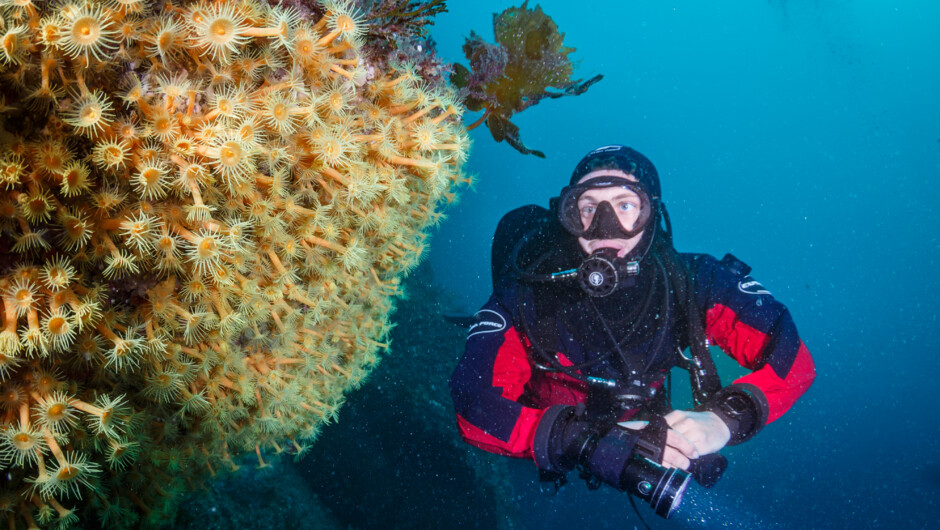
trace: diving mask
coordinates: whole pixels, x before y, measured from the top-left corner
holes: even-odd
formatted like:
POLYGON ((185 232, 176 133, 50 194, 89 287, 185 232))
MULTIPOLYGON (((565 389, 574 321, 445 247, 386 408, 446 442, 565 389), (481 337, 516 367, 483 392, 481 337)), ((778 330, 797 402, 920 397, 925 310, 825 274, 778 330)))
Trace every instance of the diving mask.
POLYGON ((585 182, 565 187, 561 192, 558 205, 558 218, 563 227, 574 236, 590 240, 597 239, 629 239, 641 233, 649 223, 653 216, 653 206, 646 188, 639 182, 615 176, 603 176, 590 179, 585 182), (613 198, 614 204, 607 200, 597 201, 590 197, 582 197, 587 191, 604 188, 619 188, 626 191, 622 198, 613 198), (633 226, 623 226, 616 209, 623 211, 627 208, 638 208, 633 226))

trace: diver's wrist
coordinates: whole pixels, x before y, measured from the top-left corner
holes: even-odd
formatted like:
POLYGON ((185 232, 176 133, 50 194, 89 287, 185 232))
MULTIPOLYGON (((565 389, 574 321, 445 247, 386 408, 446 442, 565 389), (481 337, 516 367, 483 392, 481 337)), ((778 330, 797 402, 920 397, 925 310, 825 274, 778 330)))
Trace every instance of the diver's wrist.
POLYGON ((730 431, 730 439, 727 445, 736 445, 753 438, 763 427, 766 423, 769 409, 766 397, 761 390, 751 384, 732 384, 720 390, 713 399, 697 408, 697 410, 712 412, 722 420, 730 431))

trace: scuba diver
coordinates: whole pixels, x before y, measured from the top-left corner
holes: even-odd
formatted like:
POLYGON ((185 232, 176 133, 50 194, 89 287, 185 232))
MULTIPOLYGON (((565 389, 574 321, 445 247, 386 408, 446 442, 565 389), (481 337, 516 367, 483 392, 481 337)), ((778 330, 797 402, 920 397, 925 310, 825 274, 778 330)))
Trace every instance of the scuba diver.
POLYGON ((460 434, 467 443, 493 453, 535 460, 543 489, 551 493, 566 482, 566 475, 577 468, 592 490, 603 483, 648 502, 660 517, 668 517, 677 508, 691 476, 707 488, 716 483, 727 464, 719 450, 751 439, 766 425, 778 419, 805 393, 815 378, 815 365, 786 308, 749 275, 750 268, 729 253, 720 261, 710 255, 677 253, 656 169, 644 155, 626 146, 612 145, 592 150, 575 167, 568 186, 544 208, 530 204, 503 216, 494 235, 492 255, 493 293, 485 305, 468 322, 466 349, 450 381, 460 434), (670 398, 670 371, 675 365, 688 369, 695 403, 693 410, 673 410, 670 398), (752 372, 723 387, 709 351, 709 345, 716 346, 752 372))

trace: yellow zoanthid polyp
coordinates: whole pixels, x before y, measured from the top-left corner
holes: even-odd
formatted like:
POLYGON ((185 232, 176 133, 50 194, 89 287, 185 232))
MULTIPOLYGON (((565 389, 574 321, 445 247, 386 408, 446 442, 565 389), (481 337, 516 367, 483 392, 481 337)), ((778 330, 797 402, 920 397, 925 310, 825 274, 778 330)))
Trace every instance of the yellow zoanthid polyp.
POLYGON ((0 38, 0 62, 17 65, 23 62, 28 55, 29 42, 27 38, 28 27, 21 25, 8 27, 5 32, 0 38))
POLYGON ((247 23, 237 4, 228 2, 220 2, 206 6, 198 18, 194 18, 191 23, 193 38, 197 46, 209 52, 216 61, 227 63, 242 49, 249 39, 246 35, 247 23))
POLYGON ((0 461, 7 466, 13 508, 4 512, 13 526, 102 525, 112 527, 157 526, 177 504, 179 492, 219 472, 236 468, 236 455, 251 452, 266 467, 273 453, 307 450, 325 422, 335 420, 347 393, 361 383, 388 345, 389 317, 403 275, 418 265, 427 234, 460 184, 468 143, 456 98, 422 82, 416 66, 389 66, 386 58, 366 54, 368 17, 347 0, 323 2, 303 10, 259 0, 172 1, 152 5, 138 0, 72 0, 5 9, 0 35, 0 94, 3 105, 0 164, 0 309, 0 461))
POLYGON ((92 58, 100 61, 106 59, 116 48, 118 34, 112 13, 101 4, 93 1, 77 3, 64 3, 59 13, 61 24, 57 45, 70 59, 83 59, 87 61, 92 58))
POLYGON ((63 121, 77 130, 88 136, 95 136, 103 132, 109 127, 113 115, 111 102, 107 100, 103 91, 98 90, 87 92, 73 98, 70 110, 62 114, 63 121))

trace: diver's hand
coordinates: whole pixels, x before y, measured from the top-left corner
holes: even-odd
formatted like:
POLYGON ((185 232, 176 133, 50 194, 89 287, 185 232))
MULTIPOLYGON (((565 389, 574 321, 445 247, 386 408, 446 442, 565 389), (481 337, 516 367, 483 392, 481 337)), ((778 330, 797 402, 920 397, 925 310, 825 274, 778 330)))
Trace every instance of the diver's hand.
MULTIPOLYGON (((730 441, 730 431, 725 423, 715 414, 711 412, 701 412, 674 410, 668 414, 664 418, 669 426, 661 464, 666 467, 678 468, 688 471, 692 459, 719 451, 730 441)), ((634 430, 644 429, 649 422, 641 421, 629 421, 618 423, 622 427, 634 430)))
POLYGON ((676 434, 681 440, 677 445, 673 445, 667 436, 667 448, 664 454, 663 465, 688 469, 689 459, 717 452, 724 448, 730 439, 730 431, 726 424, 713 412, 699 412, 679 410, 674 410, 664 417, 670 428, 669 435, 676 434), (686 443, 691 444, 694 450, 694 456, 689 455, 686 443))
POLYGON ((666 446, 663 451, 662 462, 663 466, 669 468, 679 468, 688 471, 692 459, 698 458, 700 454, 693 443, 683 434, 671 428, 667 431, 666 446))
MULTIPOLYGON (((666 432, 666 444, 663 449, 662 460, 661 464, 666 467, 679 468, 687 471, 690 465, 692 459, 698 458, 700 455, 694 444, 683 434, 670 427, 666 432)), ((633 420, 619 423, 620 426, 628 430, 638 431, 646 428, 649 422, 633 420)))

